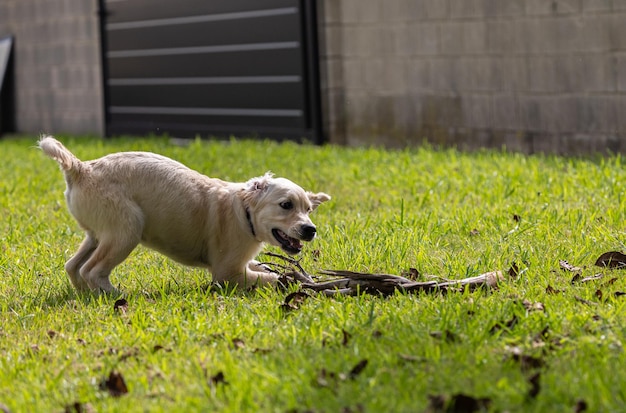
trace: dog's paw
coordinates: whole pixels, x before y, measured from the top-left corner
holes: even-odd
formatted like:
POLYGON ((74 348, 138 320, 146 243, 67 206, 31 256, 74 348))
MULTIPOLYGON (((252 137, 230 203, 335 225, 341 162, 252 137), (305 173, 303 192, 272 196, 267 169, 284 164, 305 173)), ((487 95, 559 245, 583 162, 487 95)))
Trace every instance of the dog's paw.
POLYGON ((249 271, 257 272, 274 273, 274 272, 270 267, 255 260, 251 260, 248 264, 247 267, 249 271))

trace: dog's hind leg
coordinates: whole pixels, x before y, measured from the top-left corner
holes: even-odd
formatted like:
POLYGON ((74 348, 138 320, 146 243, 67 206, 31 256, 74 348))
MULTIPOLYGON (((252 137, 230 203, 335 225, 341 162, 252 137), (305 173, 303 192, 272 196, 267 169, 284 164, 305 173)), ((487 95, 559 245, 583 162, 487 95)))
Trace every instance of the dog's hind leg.
POLYGON ((89 285, 82 277, 80 274, 80 269, 93 253, 97 246, 97 241, 89 232, 86 237, 82 242, 78 250, 73 257, 68 260, 65 265, 65 269, 72 283, 76 289, 82 291, 89 290, 89 285))
POLYGON ((88 284, 90 289, 96 291, 113 292, 117 291, 110 281, 109 276, 114 267, 123 262, 139 243, 139 239, 126 239, 104 238, 99 240, 99 243, 91 255, 80 269, 80 275, 88 284))

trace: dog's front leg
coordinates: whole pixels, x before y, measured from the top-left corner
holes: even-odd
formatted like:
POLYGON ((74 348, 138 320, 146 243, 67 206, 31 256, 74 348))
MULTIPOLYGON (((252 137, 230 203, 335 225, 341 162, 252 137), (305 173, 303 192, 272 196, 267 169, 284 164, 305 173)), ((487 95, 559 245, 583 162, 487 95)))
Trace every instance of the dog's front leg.
POLYGON ((276 285, 278 278, 278 274, 265 270, 264 266, 256 262, 250 262, 243 270, 228 272, 215 272, 213 275, 215 282, 221 285, 236 285, 241 288, 247 289, 265 285, 276 285))

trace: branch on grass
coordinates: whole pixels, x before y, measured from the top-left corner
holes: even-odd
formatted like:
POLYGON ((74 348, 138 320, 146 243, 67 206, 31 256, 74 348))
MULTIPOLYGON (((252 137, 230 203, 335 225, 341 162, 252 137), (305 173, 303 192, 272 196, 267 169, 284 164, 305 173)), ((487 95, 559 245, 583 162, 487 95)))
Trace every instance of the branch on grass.
POLYGON ((387 274, 357 272, 345 270, 323 270, 319 273, 338 278, 325 281, 316 282, 302 267, 299 260, 268 252, 265 255, 283 260, 289 264, 287 265, 272 263, 262 263, 273 268, 281 268, 286 271, 279 273, 281 283, 299 283, 303 289, 313 290, 330 296, 343 295, 356 295, 362 293, 377 295, 390 295, 396 292, 412 293, 422 291, 432 293, 437 292, 460 291, 466 288, 474 289, 484 286, 494 288, 505 278, 501 271, 493 271, 476 276, 457 280, 451 280, 438 276, 438 281, 434 280, 422 282, 415 281, 405 277, 387 274))
POLYGON ((325 282, 303 284, 302 287, 323 293, 327 295, 336 295, 340 294, 351 295, 362 293, 389 295, 398 291, 411 293, 420 291, 427 292, 436 292, 459 291, 465 288, 473 289, 484 286, 491 287, 496 287, 498 283, 504 279, 503 273, 499 271, 493 271, 474 277, 457 280, 450 280, 443 282, 432 281, 418 282, 399 276, 387 274, 377 274, 365 273, 342 270, 323 270, 323 274, 342 278, 325 282))
POLYGON ((264 255, 280 259, 288 263, 290 265, 283 265, 272 262, 264 262, 261 264, 276 268, 280 268, 284 270, 280 275, 284 279, 280 281, 290 283, 294 282, 307 283, 316 283, 313 279, 304 269, 300 264, 300 261, 292 258, 270 252, 265 252, 264 255))

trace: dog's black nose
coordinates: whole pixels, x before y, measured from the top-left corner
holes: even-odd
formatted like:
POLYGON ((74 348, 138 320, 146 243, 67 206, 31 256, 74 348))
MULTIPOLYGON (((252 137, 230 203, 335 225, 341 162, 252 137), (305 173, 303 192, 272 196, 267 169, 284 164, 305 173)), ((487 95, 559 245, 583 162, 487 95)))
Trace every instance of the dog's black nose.
POLYGON ((311 240, 315 237, 316 233, 316 227, 311 225, 303 225, 301 228, 301 233, 304 240, 311 240))

